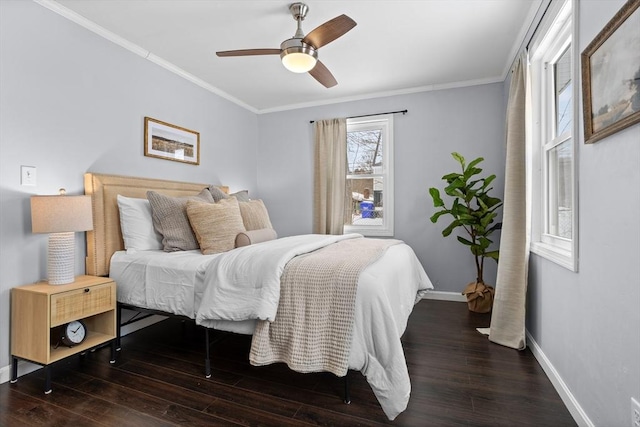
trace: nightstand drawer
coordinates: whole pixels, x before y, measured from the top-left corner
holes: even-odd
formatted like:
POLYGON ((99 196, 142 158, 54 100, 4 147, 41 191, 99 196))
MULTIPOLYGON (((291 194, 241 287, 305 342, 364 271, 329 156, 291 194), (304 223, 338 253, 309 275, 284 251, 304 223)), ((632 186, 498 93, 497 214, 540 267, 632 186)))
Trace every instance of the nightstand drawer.
POLYGON ((114 301, 114 297, 115 287, 113 282, 94 286, 88 286, 83 289, 75 290, 53 295, 51 297, 51 327, 66 323, 67 322, 101 313, 115 308, 114 301))

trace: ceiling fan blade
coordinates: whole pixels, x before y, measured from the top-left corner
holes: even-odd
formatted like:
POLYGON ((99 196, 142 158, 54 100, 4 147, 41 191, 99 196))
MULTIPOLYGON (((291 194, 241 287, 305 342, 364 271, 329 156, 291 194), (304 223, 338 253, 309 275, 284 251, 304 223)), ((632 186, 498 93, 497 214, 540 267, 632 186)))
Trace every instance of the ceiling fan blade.
POLYGON ((346 15, 343 14, 324 23, 313 30, 303 38, 303 42, 311 45, 317 49, 331 42, 345 34, 357 25, 355 21, 346 15))
POLYGON ((278 55, 281 53, 281 49, 241 49, 243 50, 238 50, 222 51, 216 52, 216 55, 220 57, 248 56, 259 55, 278 55))
POLYGON ((330 88, 337 85, 337 81, 332 74, 321 61, 318 60, 314 68, 308 72, 309 74, 316 79, 316 80, 327 88, 330 88))

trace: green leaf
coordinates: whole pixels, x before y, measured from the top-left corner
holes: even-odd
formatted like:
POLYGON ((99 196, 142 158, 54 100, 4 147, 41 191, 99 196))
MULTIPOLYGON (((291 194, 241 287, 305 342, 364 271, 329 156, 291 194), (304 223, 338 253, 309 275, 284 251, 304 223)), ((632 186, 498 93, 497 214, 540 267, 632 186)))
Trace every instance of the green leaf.
POLYGON ((430 219, 432 223, 436 223, 437 221, 442 215, 448 214, 452 213, 448 210, 442 210, 433 214, 430 218, 430 219))
POLYGON ((450 210, 452 215, 457 218, 459 215, 459 207, 460 207, 459 203, 458 198, 455 198, 453 201, 452 205, 450 210))
POLYGON ((457 236, 457 240, 462 243, 469 246, 473 246, 474 244, 474 243, 460 236, 457 236))
POLYGON ((440 196, 440 193, 438 189, 431 187, 433 188, 429 188, 429 192, 433 200, 434 206, 435 207, 439 207, 444 206, 444 202, 442 200, 440 196))
POLYGON ((464 174, 466 180, 467 180, 472 176, 476 175, 482 172, 482 169, 480 168, 476 168, 468 167, 464 174))
POLYGON ((463 170, 465 170, 465 159, 463 156, 456 152, 453 152, 452 155, 453 158, 459 162, 462 167, 463 170))
POLYGON ((488 207, 484 201, 483 202, 483 197, 478 197, 476 200, 478 204, 482 210, 487 210, 488 208, 488 207))
POLYGON ((490 176, 484 179, 484 183, 482 188, 484 189, 489 185, 490 185, 492 181, 496 178, 496 175, 490 175, 490 176))
POLYGON ((456 189, 464 187, 464 181, 459 178, 457 178, 451 182, 445 189, 445 191, 449 195, 448 190, 456 189))
POLYGON ((492 242, 488 239, 485 237, 480 237, 478 240, 480 245, 482 249, 485 249, 489 247, 492 242))
POLYGON ((446 237, 450 235, 453 230, 457 227, 461 225, 460 221, 456 219, 445 228, 442 232, 443 236, 446 237))
POLYGON ((489 212, 482 217, 480 221, 482 226, 486 228, 487 227, 490 225, 493 220, 497 215, 496 213, 490 212, 489 212))
POLYGON ((487 196, 484 201, 489 208, 493 207, 499 204, 501 205, 502 203, 502 201, 498 198, 491 197, 487 196))
POLYGON ((467 168, 472 168, 476 165, 484 160, 484 158, 480 157, 470 162, 467 168))
MULTIPOLYGON (((483 179, 477 179, 479 180, 474 180, 470 182, 469 182, 467 186, 470 188, 474 187, 476 184, 483 181, 483 179)), ((482 189, 483 188, 479 188, 475 191, 481 191, 482 189)))
POLYGON ((450 173, 443 176, 442 179, 448 182, 449 183, 461 176, 462 176, 461 174, 457 173, 450 173))
POLYGON ((470 215, 470 211, 468 207, 466 205, 458 203, 458 199, 455 199, 451 210, 455 213, 456 216, 466 215, 464 214, 470 215))
POLYGON ((472 202, 470 201, 476 196, 477 192, 476 190, 469 190, 466 195, 464 200, 465 200, 466 203, 472 202))
POLYGON ((488 257, 498 261, 499 257, 499 251, 497 250, 493 251, 487 252, 483 255, 486 257, 488 257))

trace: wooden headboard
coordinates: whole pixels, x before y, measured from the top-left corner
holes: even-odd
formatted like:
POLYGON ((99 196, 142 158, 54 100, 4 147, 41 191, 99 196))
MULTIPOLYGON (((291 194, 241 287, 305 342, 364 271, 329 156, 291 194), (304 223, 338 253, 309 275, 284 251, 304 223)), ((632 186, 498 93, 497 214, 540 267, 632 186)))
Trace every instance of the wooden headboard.
MULTIPOLYGON (((146 193, 151 190, 170 196, 186 196, 198 194, 202 190, 212 184, 192 183, 157 179, 90 173, 85 173, 84 178, 85 194, 91 195, 94 229, 86 233, 87 252, 86 265, 86 275, 108 276, 110 260, 114 252, 125 249, 121 232, 117 195, 135 198, 147 198, 146 193)), ((228 187, 219 186, 223 191, 228 192, 228 187)))

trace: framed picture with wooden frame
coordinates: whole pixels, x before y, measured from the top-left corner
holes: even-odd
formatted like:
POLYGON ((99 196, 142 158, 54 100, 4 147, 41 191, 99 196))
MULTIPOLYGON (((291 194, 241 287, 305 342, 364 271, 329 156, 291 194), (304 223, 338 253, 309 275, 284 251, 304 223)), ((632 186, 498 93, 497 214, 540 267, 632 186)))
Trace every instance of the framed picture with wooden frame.
POLYGON ((199 165, 200 161, 200 134, 198 132, 174 125, 145 116, 144 129, 144 155, 146 156, 181 162, 190 164, 199 165))
POLYGON ((581 55, 583 100, 584 128, 585 143, 592 143, 615 133, 640 121, 640 0, 629 0, 587 47, 581 55))

